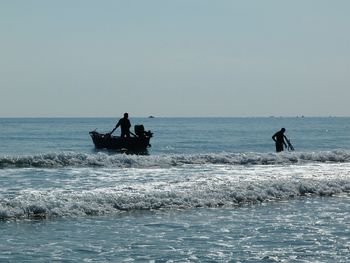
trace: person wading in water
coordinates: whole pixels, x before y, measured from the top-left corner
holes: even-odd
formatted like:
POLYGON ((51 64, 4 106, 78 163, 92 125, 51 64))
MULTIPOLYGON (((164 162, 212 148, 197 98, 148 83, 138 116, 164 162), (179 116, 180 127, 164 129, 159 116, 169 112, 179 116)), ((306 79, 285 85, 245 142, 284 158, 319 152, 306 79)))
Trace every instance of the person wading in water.
POLYGON ((272 137, 272 138, 275 142, 276 148, 276 152, 280 152, 284 150, 283 144, 286 148, 287 146, 287 145, 285 141, 285 138, 288 143, 288 140, 286 136, 284 135, 285 129, 286 128, 282 128, 281 130, 275 133, 272 137))

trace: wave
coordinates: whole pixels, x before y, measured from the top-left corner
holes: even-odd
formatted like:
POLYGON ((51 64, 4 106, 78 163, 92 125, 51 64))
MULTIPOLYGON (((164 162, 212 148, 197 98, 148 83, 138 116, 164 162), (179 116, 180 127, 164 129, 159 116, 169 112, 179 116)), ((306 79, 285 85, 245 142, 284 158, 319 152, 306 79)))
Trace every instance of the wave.
POLYGON ((127 211, 170 209, 184 209, 206 207, 231 207, 257 203, 287 199, 310 195, 329 196, 342 193, 350 193, 350 177, 329 176, 321 179, 296 179, 292 177, 280 179, 240 181, 231 177, 224 178, 220 177, 209 177, 192 181, 180 181, 126 185, 118 185, 112 188, 102 188, 82 191, 64 190, 23 190, 19 192, 15 196, 10 198, 0 197, 0 219, 14 219, 40 217, 44 218, 51 217, 74 217, 108 215, 118 214, 127 211))
POLYGON ((171 167, 185 165, 198 165, 213 164, 236 165, 274 165, 303 164, 313 162, 327 163, 330 162, 350 162, 350 150, 335 150, 333 151, 309 152, 294 152, 272 153, 219 153, 197 154, 178 154, 146 156, 138 155, 115 154, 113 155, 105 153, 90 154, 71 152, 53 153, 24 156, 0 156, 0 168, 50 168, 73 167, 116 167, 125 168, 132 167, 136 168, 171 167))

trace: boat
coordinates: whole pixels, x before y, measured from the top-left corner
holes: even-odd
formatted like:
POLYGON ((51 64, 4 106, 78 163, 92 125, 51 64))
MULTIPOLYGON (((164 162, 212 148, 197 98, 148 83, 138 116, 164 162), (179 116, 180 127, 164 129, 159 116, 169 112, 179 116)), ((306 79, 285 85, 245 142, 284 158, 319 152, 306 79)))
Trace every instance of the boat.
POLYGON ((95 130, 89 132, 96 149, 104 149, 119 150, 123 152, 146 152, 148 147, 151 147, 150 140, 153 135, 151 131, 145 131, 143 125, 134 125, 135 134, 130 132, 133 137, 125 137, 123 138, 119 136, 114 136, 109 133, 100 133, 95 130))

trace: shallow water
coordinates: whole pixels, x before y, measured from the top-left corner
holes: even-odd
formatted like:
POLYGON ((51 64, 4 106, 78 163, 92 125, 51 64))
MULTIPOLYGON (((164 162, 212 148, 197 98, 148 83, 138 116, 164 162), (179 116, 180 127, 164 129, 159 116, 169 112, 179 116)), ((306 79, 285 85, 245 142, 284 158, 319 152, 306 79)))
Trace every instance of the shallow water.
POLYGON ((225 262, 348 262, 350 249, 350 195, 343 195, 335 197, 305 197, 282 201, 272 202, 255 205, 245 205, 234 208, 204 208, 185 210, 166 210, 126 212, 117 216, 99 217, 87 217, 71 219, 63 218, 52 220, 31 220, 2 222, 1 233, 1 261, 11 258, 21 261, 44 262, 52 261, 67 262, 71 261, 106 262, 225 262))
POLYGON ((133 123, 145 123, 145 128, 154 131, 151 148, 146 156, 118 154, 114 152, 95 150, 87 132, 98 127, 107 130, 115 124, 113 119, 0 119, 3 128, 0 132, 1 147, 0 156, 0 262, 206 262, 349 262, 350 248, 349 204, 350 182, 350 134, 346 133, 350 118, 221 118, 175 119, 157 118, 153 119, 133 119, 133 123), (275 154, 271 135, 284 125, 297 151, 275 154))

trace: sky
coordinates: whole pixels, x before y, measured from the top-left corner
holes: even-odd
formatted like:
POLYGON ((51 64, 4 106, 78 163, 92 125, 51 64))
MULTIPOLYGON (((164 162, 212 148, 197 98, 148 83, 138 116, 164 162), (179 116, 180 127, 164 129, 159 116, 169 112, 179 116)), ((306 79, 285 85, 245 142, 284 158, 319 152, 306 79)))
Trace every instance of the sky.
POLYGON ((241 117, 288 116, 350 116, 350 33, 350 0, 295 0, 291 1, 271 0, 250 0, 246 1, 226 0, 127 0, 62 0, 58 1, 36 0, 0 0, 0 117, 121 117, 125 111, 132 117, 241 117))

